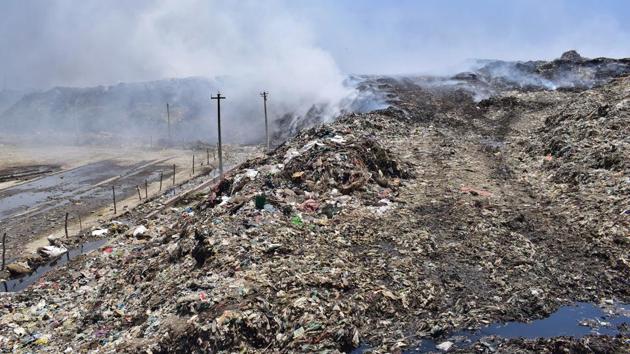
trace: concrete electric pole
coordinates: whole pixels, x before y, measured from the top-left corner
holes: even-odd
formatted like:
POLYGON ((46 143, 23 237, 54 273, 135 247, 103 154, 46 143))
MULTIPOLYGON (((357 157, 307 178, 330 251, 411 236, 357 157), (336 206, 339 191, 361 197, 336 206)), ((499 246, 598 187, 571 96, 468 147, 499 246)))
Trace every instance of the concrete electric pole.
POLYGON ((264 108, 265 126, 266 142, 266 146, 267 152, 270 151, 270 141, 268 127, 267 106, 267 102, 268 92, 263 91, 261 94, 262 98, 263 96, 264 108))
POLYGON ((217 99, 217 108, 218 136, 218 147, 219 167, 220 179, 223 179, 223 172, 222 151, 221 128, 220 102, 221 100, 227 98, 223 96, 222 97, 220 91, 219 93, 218 91, 216 96, 211 96, 212 101, 213 100, 217 99))
POLYGON ((167 116, 168 135, 168 144, 170 145, 172 142, 171 127, 170 114, 170 110, 169 103, 166 104, 167 116))

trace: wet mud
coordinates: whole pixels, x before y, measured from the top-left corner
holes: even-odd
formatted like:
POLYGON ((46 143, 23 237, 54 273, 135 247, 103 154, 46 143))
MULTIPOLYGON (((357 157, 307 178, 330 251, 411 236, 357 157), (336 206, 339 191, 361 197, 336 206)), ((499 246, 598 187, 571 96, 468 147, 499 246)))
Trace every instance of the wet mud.
MULTIPOLYGON (((110 160, 106 160, 87 164, 70 170, 43 176, 0 191, 0 228, 8 234, 8 258, 15 256, 23 246, 41 234, 64 227, 65 213, 69 213, 69 219, 72 224, 79 224, 79 216, 85 220, 96 211, 112 204, 112 184, 116 189, 116 196, 119 202, 138 193, 136 186, 143 187, 146 179, 150 183, 158 181, 162 171, 165 187, 172 176, 172 167, 163 160, 142 161, 132 164, 123 164, 110 160)), ((73 227, 70 231, 75 234, 81 231, 73 227)), ((119 205, 119 212, 123 211, 125 205, 119 205)))

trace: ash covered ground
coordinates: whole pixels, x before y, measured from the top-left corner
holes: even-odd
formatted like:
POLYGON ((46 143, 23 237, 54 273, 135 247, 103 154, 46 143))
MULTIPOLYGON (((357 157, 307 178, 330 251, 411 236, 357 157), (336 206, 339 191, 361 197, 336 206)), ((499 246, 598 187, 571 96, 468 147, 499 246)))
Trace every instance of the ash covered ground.
POLYGON ((466 352, 629 352, 628 324, 619 326, 617 335, 536 339, 483 338, 466 344, 450 339, 450 334, 495 323, 540 319, 575 301, 609 305, 630 302, 630 80, 627 60, 585 59, 572 52, 555 61, 487 65, 477 71, 446 79, 370 77, 363 85, 380 93, 390 108, 339 117, 335 122, 303 130, 267 155, 247 161, 230 172, 220 183, 180 200, 178 204, 161 210, 165 196, 144 203, 111 225, 108 244, 48 274, 22 293, 3 293, 0 314, 0 347, 7 351, 77 352, 352 352, 413 352, 425 340, 451 344, 430 349, 466 352), (509 65, 533 78, 529 85, 517 80, 512 67, 500 75, 487 73, 496 65, 509 65))

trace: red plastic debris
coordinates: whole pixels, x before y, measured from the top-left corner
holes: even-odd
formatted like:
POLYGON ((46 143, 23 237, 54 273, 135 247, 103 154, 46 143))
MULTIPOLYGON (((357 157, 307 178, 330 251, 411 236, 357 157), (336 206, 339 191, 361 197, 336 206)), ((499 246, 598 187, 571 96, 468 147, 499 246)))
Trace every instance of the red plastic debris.
POLYGON ((320 206, 319 202, 316 202, 318 201, 312 199, 308 199, 298 206, 297 208, 302 211, 309 212, 314 212, 318 210, 320 206))
POLYGON ((464 193, 469 193, 472 195, 477 195, 487 197, 493 196, 491 192, 479 189, 477 189, 469 187, 462 186, 460 190, 464 193))

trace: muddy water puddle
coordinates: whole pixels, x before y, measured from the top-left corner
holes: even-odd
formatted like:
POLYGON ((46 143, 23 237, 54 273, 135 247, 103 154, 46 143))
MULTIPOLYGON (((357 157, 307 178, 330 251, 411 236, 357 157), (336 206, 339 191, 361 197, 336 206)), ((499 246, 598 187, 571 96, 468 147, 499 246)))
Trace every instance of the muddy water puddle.
POLYGON ((0 182, 14 181, 25 180, 31 179, 44 174, 55 172, 61 169, 60 165, 39 165, 19 166, 0 169, 0 182))
POLYGON ((70 198, 78 198, 91 189, 95 183, 119 176, 123 177, 131 171, 136 170, 148 162, 144 161, 129 166, 119 165, 112 161, 99 161, 60 173, 47 176, 0 191, 0 220, 15 214, 46 203, 51 207, 66 204, 70 198))
POLYGON ((71 249, 66 253, 62 255, 58 258, 50 262, 39 267, 32 273, 30 275, 19 278, 4 281, 0 287, 0 292, 18 292, 25 289, 34 283, 51 270, 58 268, 66 264, 71 260, 81 255, 86 254, 104 245, 108 241, 105 239, 100 240, 96 240, 83 243, 81 246, 71 249))
POLYGON ((112 205, 112 184, 116 189, 116 198, 119 203, 118 212, 123 211, 127 205, 120 202, 137 195, 137 186, 143 186, 146 180, 150 184, 160 179, 160 172, 162 172, 165 180, 170 181, 173 167, 167 161, 171 158, 164 158, 160 160, 138 160, 131 163, 121 163, 115 160, 103 160, 54 174, 49 174, 0 191, 0 232, 7 232, 7 258, 10 262, 23 248, 35 239, 56 232, 64 232, 64 216, 68 212, 69 234, 74 235, 81 232, 81 217, 84 222, 93 216, 101 217, 95 213, 112 205))
MULTIPOLYGON (((491 347, 495 338, 508 339, 523 338, 527 339, 546 338, 565 336, 580 338, 589 335, 605 335, 614 336, 620 333, 620 329, 623 325, 630 326, 630 304, 618 303, 603 308, 590 303, 580 302, 571 305, 561 307, 555 312, 546 318, 532 321, 527 323, 521 322, 512 322, 492 324, 475 331, 471 330, 464 330, 456 332, 440 340, 428 339, 422 339, 420 346, 404 351, 404 353, 428 353, 441 352, 438 345, 448 342, 452 343, 451 350, 467 348, 474 343, 478 341, 486 342, 491 347)), ((354 354, 369 353, 370 347, 365 344, 351 352, 354 354)))

